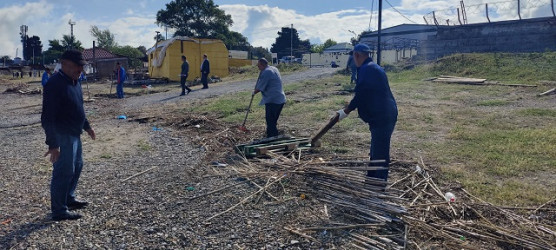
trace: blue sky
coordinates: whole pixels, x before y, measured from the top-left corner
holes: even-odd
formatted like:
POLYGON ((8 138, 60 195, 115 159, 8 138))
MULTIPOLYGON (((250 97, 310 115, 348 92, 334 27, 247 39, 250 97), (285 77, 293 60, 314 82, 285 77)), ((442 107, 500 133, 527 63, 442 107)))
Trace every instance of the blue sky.
MULTIPOLYGON (((165 31, 155 24, 157 11, 164 8, 169 1, 157 0, 97 0, 93 1, 71 0, 1 0, 0 8, 0 56, 7 55, 13 58, 18 47, 21 57, 21 46, 19 35, 19 27, 24 24, 28 26, 28 35, 38 35, 47 50, 48 40, 59 39, 65 34, 70 34, 69 18, 75 22, 74 35, 87 48, 92 47, 93 38, 89 32, 91 26, 95 25, 102 29, 108 29, 114 34, 119 45, 144 46, 148 48, 154 44, 155 31, 165 31)), ((308 39, 313 43, 321 43, 330 38, 338 42, 347 42, 354 36, 352 32, 358 33, 370 29, 376 31, 378 0, 214 0, 217 5, 233 18, 234 24, 231 29, 245 35, 252 45, 269 48, 274 41, 281 27, 293 25, 298 30, 301 39, 308 39), (368 23, 372 14, 373 19, 368 23)), ((454 10, 459 4, 460 0, 383 0, 383 28, 406 23, 425 23, 423 16, 435 10, 439 17, 454 20, 454 10)), ((491 21, 517 19, 511 5, 516 0, 465 0, 466 6, 469 6, 468 19, 472 22, 485 22, 483 3, 488 2, 490 6, 498 6, 500 10, 492 10, 490 14, 491 21)), ((522 18, 553 15, 550 10, 550 0, 529 0, 524 3, 537 3, 522 10, 522 18)), ((173 33, 169 30, 168 37, 173 33)))

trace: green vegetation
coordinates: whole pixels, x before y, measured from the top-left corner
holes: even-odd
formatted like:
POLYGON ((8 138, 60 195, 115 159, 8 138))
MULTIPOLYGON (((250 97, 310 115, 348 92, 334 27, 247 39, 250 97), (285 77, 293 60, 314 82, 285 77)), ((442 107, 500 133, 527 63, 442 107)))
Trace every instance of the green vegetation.
POLYGON ((148 144, 149 143, 144 140, 139 140, 138 143, 137 147, 141 150, 144 151, 150 151, 152 148, 152 146, 148 144))
MULTIPOLYGON (((486 78, 506 82, 524 83, 523 78, 532 83, 544 80, 555 80, 553 74, 556 70, 555 52, 538 54, 482 54, 456 55, 440 59, 434 63, 416 66, 410 70, 393 70, 388 73, 391 86, 398 103, 399 116, 392 142, 392 158, 401 160, 417 162, 421 157, 428 166, 438 170, 435 176, 441 185, 459 183, 474 194, 493 203, 503 205, 530 205, 541 204, 553 198, 556 191, 556 110, 552 97, 536 97, 540 89, 489 85, 485 86, 437 83, 421 80, 438 74, 486 78)), ((307 81, 286 85, 285 90, 288 100, 279 122, 279 128, 295 136, 309 137, 328 121, 333 112, 346 104, 354 94, 345 91, 350 89, 348 75, 339 74, 330 78, 314 81, 307 81)), ((369 134, 367 125, 360 120, 355 112, 331 129, 323 138, 323 147, 318 149, 321 153, 364 157, 368 154, 369 134)), ((192 108, 193 112, 215 113, 223 121, 235 124, 242 123, 251 93, 245 92, 204 101, 202 105, 192 108)), ((247 124, 248 128, 264 131, 264 107, 258 106, 260 95, 255 98, 247 124)))

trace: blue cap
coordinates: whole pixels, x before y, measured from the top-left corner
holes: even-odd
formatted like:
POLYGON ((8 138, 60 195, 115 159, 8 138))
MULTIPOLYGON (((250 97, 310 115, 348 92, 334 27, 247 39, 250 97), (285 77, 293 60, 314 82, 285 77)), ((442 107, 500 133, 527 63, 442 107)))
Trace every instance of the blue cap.
POLYGON ((371 51, 371 49, 365 44, 360 43, 360 44, 355 45, 354 49, 352 50, 355 52, 363 52, 370 53, 371 51))

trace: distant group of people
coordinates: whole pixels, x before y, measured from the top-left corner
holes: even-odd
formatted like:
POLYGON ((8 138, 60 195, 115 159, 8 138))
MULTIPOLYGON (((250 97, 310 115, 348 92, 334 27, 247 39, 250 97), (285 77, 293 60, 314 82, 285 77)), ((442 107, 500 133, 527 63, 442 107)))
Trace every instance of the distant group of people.
MULTIPOLYGON (((182 62, 180 76, 180 83, 182 90, 180 95, 182 96, 187 94, 192 91, 186 84, 186 81, 188 77, 189 73, 189 64, 187 60, 186 56, 182 55, 181 58, 182 62)), ((208 81, 210 70, 210 63, 206 54, 204 54, 200 69, 201 73, 201 82, 203 86, 202 89, 208 89, 208 81)))
MULTIPOLYGON (((95 141, 96 135, 84 112, 82 90, 79 78, 82 74, 85 61, 80 51, 74 50, 68 50, 61 56, 61 67, 57 74, 51 75, 45 72, 46 83, 44 83, 43 104, 41 123, 46 135, 47 152, 45 154, 53 165, 53 171, 50 187, 52 220, 73 220, 81 218, 81 214, 69 211, 86 207, 88 202, 77 199, 75 192, 83 166, 82 147, 80 136, 84 130, 95 141)), ((348 106, 337 111, 339 120, 346 118, 350 112, 357 109, 361 119, 368 124, 371 136, 370 155, 370 160, 385 160, 379 166, 385 167, 381 170, 368 171, 367 176, 380 179, 387 180, 390 157, 390 141, 397 119, 398 112, 396 102, 390 89, 387 77, 382 67, 372 62, 370 55, 370 48, 363 44, 359 44, 354 47, 350 59, 355 66, 351 80, 356 82, 355 89, 355 94, 348 106)), ((272 137, 279 135, 277 123, 286 101, 281 75, 277 68, 269 65, 266 59, 262 58, 258 60, 257 66, 260 72, 252 93, 252 97, 259 92, 263 95, 259 105, 265 105, 266 137, 272 137)), ((192 91, 185 84, 189 71, 189 65, 186 57, 182 55, 181 79, 180 83, 182 88, 181 96, 192 91)), ((123 86, 126 76, 125 69, 118 62, 115 72, 118 80, 117 95, 119 99, 124 97, 123 86)), ((210 69, 208 58, 204 55, 204 59, 200 69, 202 74, 203 90, 208 88, 208 76, 210 69)))

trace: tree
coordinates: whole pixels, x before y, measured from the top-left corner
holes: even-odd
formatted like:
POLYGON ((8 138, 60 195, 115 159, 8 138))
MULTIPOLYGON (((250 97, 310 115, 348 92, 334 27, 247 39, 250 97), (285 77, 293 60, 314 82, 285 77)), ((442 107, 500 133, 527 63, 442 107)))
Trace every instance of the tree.
POLYGON ((60 40, 55 39, 53 40, 49 40, 49 47, 44 53, 44 63, 48 64, 52 63, 60 58, 62 54, 66 49, 63 45, 62 45, 60 40))
POLYGON ((91 35, 96 38, 97 44, 98 42, 98 47, 108 49, 118 46, 118 45, 115 40, 115 36, 107 29, 103 30, 100 30, 97 26, 93 25, 90 30, 91 35))
POLYGON ((0 57, 0 64, 1 62, 3 66, 5 66, 13 64, 13 60, 7 55, 3 55, 5 56, 0 57))
POLYGON ((331 39, 327 39, 323 45, 324 49, 328 48, 337 44, 337 42, 331 39))
POLYGON ((229 50, 241 50, 248 51, 251 47, 251 45, 247 42, 247 38, 240 33, 233 31, 227 31, 227 33, 223 34, 219 34, 214 37, 214 38, 222 40, 226 46, 229 50))
POLYGON ((271 62, 272 57, 270 53, 266 48, 260 47, 250 47, 249 51, 251 55, 251 59, 252 59, 256 60, 264 57, 265 58, 270 62, 271 62))
POLYGON ((311 47, 310 52, 313 53, 322 53, 324 49, 324 44, 315 44, 311 45, 311 47))
POLYGON ((302 54, 310 51, 311 47, 309 40, 300 40, 297 30, 289 27, 283 27, 279 33, 278 31, 278 37, 276 38, 276 42, 272 44, 270 51, 278 54, 278 58, 285 56, 289 56, 292 51, 295 57, 301 57, 302 54))
POLYGON ((230 31, 229 28, 233 23, 231 16, 226 14, 211 0, 174 0, 167 4, 165 9, 158 11, 156 21, 157 25, 175 29, 174 36, 183 36, 203 38, 219 39, 224 42, 228 49, 242 47, 249 47, 249 44, 244 36, 237 32, 230 31))
POLYGON ((124 46, 120 46, 114 47, 109 51, 112 53, 123 56, 128 57, 130 61, 129 66, 134 67, 142 66, 142 60, 140 60, 144 57, 144 53, 142 52, 138 49, 128 45, 124 46))
POLYGON ((37 36, 34 36, 30 37, 26 37, 25 40, 25 44, 23 52, 23 58, 27 61, 32 61, 34 56, 35 60, 42 57, 42 47, 43 47, 39 37, 37 36))
POLYGON ((63 47, 67 49, 71 49, 84 50, 80 41, 76 40, 74 36, 67 35, 63 35, 62 44, 63 47))

